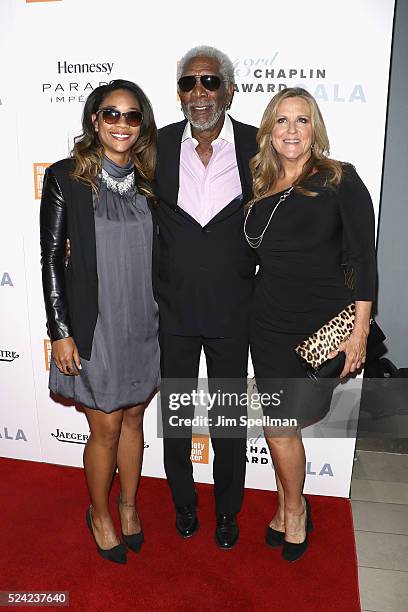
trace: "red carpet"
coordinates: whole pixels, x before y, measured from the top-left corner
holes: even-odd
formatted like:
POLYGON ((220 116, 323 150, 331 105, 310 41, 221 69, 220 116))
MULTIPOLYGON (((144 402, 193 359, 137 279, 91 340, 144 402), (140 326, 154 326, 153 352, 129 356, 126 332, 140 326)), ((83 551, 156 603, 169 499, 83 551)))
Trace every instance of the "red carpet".
MULTIPOLYGON (((144 477, 139 490, 138 504, 143 523, 146 542, 139 555, 129 552, 127 566, 117 566, 100 559, 85 524, 85 512, 88 502, 83 472, 79 469, 0 458, 0 537, 1 547, 0 590, 62 590, 70 592, 70 609, 94 611, 159 611, 198 612, 204 610, 224 611, 317 612, 345 611, 352 612, 360 610, 358 593, 356 560, 350 504, 347 500, 310 495, 315 528, 310 537, 311 545, 305 556, 293 565, 281 560, 279 549, 269 549, 263 542, 265 528, 275 505, 275 493, 247 490, 243 509, 239 518, 241 537, 237 547, 229 551, 218 550, 213 541, 214 528, 212 486, 198 484, 200 529, 197 535, 187 542, 178 536, 174 528, 174 514, 166 481, 144 477)), ((119 484, 116 479, 111 501, 113 510, 119 484)))

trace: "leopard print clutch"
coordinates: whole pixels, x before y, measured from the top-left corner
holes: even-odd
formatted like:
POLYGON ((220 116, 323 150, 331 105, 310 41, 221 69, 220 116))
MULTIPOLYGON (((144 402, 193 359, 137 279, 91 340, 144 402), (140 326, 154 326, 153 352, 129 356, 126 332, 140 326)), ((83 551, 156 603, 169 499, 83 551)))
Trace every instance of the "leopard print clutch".
POLYGON ((298 345, 295 350, 299 357, 315 370, 327 361, 330 352, 337 349, 342 341, 346 339, 353 331, 355 314, 355 302, 350 304, 313 334, 298 345))

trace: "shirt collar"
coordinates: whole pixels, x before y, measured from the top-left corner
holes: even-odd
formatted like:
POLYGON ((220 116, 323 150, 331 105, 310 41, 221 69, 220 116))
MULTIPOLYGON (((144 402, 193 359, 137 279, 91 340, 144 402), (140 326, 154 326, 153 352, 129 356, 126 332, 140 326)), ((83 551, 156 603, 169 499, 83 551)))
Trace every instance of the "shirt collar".
MULTIPOLYGON (((228 114, 225 114, 225 118, 223 126, 219 135, 214 142, 216 142, 219 140, 223 140, 231 144, 235 144, 233 125, 231 119, 228 114)), ((190 122, 187 122, 183 133, 181 142, 183 142, 189 138, 195 140, 192 135, 190 122)))

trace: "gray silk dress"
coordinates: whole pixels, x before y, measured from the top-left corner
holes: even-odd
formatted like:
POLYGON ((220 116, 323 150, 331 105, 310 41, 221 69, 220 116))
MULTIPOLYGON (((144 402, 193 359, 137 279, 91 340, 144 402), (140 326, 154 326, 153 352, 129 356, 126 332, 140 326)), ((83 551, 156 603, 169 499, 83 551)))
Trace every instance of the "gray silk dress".
POLYGON ((144 402, 160 382, 160 354, 158 340, 158 306, 153 297, 152 282, 152 253, 153 225, 150 211, 145 197, 138 193, 132 183, 133 165, 120 166, 105 157, 99 195, 93 198, 94 205, 98 283, 98 317, 94 333, 90 361, 81 358, 80 376, 65 376, 51 359, 49 387, 53 392, 74 400, 90 408, 98 409, 107 413, 144 402))

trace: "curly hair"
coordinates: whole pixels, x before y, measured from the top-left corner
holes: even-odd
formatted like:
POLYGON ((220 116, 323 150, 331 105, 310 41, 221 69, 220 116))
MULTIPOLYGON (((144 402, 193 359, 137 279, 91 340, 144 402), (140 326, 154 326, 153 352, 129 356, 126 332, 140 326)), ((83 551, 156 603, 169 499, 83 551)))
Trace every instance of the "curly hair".
POLYGON ((126 80, 118 79, 94 89, 85 102, 82 118, 82 133, 75 139, 71 155, 74 160, 74 168, 71 177, 90 185, 94 192, 98 193, 98 183, 97 178, 101 171, 104 152, 91 117, 98 111, 107 95, 118 90, 126 90, 133 94, 138 101, 143 115, 143 120, 140 130, 140 135, 130 151, 130 158, 135 166, 137 186, 141 193, 151 198, 155 198, 152 188, 156 164, 157 150, 157 130, 151 105, 147 97, 140 87, 136 83, 126 80))

